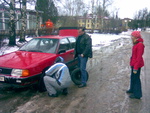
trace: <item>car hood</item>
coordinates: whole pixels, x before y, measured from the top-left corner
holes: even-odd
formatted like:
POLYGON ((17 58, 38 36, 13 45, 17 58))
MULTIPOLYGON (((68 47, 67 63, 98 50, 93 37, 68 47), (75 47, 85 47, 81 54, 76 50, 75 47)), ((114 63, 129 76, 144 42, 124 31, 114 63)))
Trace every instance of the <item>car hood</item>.
POLYGON ((0 67, 13 68, 19 69, 23 69, 27 68, 26 69, 33 66, 33 65, 37 65, 43 62, 43 64, 45 60, 46 61, 51 58, 56 56, 55 54, 49 53, 32 52, 21 51, 18 51, 14 52, 0 56, 0 67))

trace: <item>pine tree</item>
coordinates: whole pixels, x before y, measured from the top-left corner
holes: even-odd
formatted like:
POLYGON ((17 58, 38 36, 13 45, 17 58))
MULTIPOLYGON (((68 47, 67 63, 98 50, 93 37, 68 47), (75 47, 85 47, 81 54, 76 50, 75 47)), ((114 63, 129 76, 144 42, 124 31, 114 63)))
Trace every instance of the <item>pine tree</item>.
POLYGON ((36 5, 35 7, 36 11, 43 11, 42 17, 43 21, 43 23, 47 21, 48 19, 52 20, 53 23, 55 23, 58 15, 57 9, 54 4, 53 0, 37 0, 36 5))

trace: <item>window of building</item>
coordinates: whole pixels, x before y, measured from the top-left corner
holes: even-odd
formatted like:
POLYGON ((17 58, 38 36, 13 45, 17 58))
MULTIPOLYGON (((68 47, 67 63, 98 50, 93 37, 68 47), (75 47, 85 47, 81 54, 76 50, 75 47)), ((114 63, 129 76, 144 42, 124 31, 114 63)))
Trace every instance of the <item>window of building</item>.
POLYGON ((0 29, 3 29, 2 17, 2 13, 0 13, 0 29))
POLYGON ((2 13, 0 13, 0 18, 2 18, 2 13))
POLYGON ((9 19, 5 19, 5 28, 6 30, 9 29, 9 19))
POLYGON ((0 19, 0 29, 3 29, 3 26, 2 19, 0 19))
POLYGON ((36 16, 34 15, 29 15, 29 29, 33 29, 36 28, 36 16))
POLYGON ((18 19, 19 19, 18 24, 18 28, 20 31, 21 27, 21 22, 20 17, 21 19, 21 14, 18 14, 18 19))
POLYGON ((96 25, 97 29, 99 26, 97 23, 96 25))
POLYGON ((9 18, 9 14, 7 13, 5 13, 4 16, 4 18, 9 18))

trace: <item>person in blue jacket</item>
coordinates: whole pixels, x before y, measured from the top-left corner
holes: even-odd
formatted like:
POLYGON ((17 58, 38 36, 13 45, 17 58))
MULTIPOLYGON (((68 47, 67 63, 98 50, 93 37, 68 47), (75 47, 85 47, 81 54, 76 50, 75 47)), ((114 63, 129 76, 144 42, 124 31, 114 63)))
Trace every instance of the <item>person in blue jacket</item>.
POLYGON ((59 58, 56 58, 55 64, 52 66, 45 72, 46 76, 44 76, 44 83, 47 90, 49 96, 52 97, 59 97, 57 96, 61 93, 65 95, 69 94, 68 93, 67 87, 68 88, 70 86, 71 82, 71 78, 70 73, 68 67, 62 62, 64 61, 62 57, 57 57, 59 58))

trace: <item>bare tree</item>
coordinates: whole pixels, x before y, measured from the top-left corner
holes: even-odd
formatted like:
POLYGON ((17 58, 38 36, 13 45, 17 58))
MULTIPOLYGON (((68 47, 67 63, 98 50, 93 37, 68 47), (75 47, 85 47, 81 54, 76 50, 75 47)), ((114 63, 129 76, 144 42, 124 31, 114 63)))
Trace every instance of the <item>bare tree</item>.
POLYGON ((94 11, 94 6, 95 0, 93 0, 91 1, 92 7, 92 23, 91 28, 92 26, 92 32, 91 30, 92 34, 94 29, 95 23, 94 25, 95 21, 95 17, 93 16, 95 16, 94 11))
POLYGON ((0 0, 0 4, 1 2, 5 8, 6 12, 7 10, 9 14, 9 22, 5 24, 8 24, 9 28, 9 45, 16 45, 16 22, 20 20, 22 21, 22 26, 20 40, 18 40, 22 42, 25 41, 26 24, 27 19, 26 12, 26 4, 27 2, 31 3, 30 0, 29 1, 25 0, 0 0), (15 13, 17 9, 18 10, 22 13, 21 14, 20 18, 18 18, 17 20, 16 15, 15 13), (16 4, 18 7, 20 8, 16 8, 16 4))
POLYGON ((70 27, 73 26, 77 27, 78 26, 77 21, 77 17, 79 16, 83 16, 87 11, 88 10, 87 7, 83 1, 84 0, 63 0, 63 2, 59 0, 54 0, 55 4, 60 4, 60 6, 57 6, 59 14, 60 15, 63 17, 59 17, 62 19, 59 19, 59 22, 61 25, 62 26, 70 27))
POLYGON ((5 0, 1 1, 1 2, 5 8, 6 9, 8 10, 9 14, 9 20, 8 24, 9 28, 9 45, 11 46, 16 45, 16 29, 15 22, 16 24, 15 19, 16 19, 15 10, 15 0, 9 0, 11 1, 5 0), (6 8, 7 5, 9 8, 6 8))
POLYGON ((26 11, 27 13, 26 9, 27 11, 26 6, 27 1, 26 0, 22 0, 22 2, 19 0, 20 2, 21 5, 22 3, 21 13, 22 17, 21 21, 22 19, 21 26, 22 24, 21 29, 21 33, 19 42, 24 42, 25 41, 26 29, 27 18, 26 11))
POLYGON ((104 21, 105 13, 107 10, 107 8, 114 2, 111 0, 102 0, 102 16, 101 21, 102 33, 104 29, 104 21))
POLYGON ((59 0, 53 0, 58 3, 58 1, 60 5, 61 3, 61 6, 57 6, 62 8, 59 10, 59 7, 58 9, 60 13, 60 15, 76 16, 82 15, 87 12, 88 9, 87 8, 85 5, 86 4, 82 1, 84 0, 64 0, 63 2, 59 0))
POLYGON ((148 22, 150 19, 149 13, 147 8, 142 9, 144 10, 139 10, 138 12, 134 17, 134 23, 135 23, 133 27, 133 28, 142 28, 149 27, 148 24, 150 22, 148 22), (135 27, 135 26, 136 26, 137 27, 135 27))
MULTIPOLYGON (((16 3, 17 4, 18 4, 20 9, 21 15, 20 19, 18 21, 20 20, 21 22, 21 32, 19 42, 23 42, 27 40, 25 40, 27 25, 27 3, 30 5, 35 5, 36 0, 31 0, 33 1, 29 0, 17 0, 16 3)), ((37 14, 36 16, 38 16, 37 14)))
POLYGON ((97 18, 101 18, 101 19, 100 23, 102 32, 104 28, 104 20, 105 16, 108 16, 109 14, 107 10, 108 6, 112 4, 112 0, 91 0, 90 3, 91 7, 90 5, 91 9, 90 7, 92 15, 92 32, 95 26, 95 23, 97 23, 97 18))

